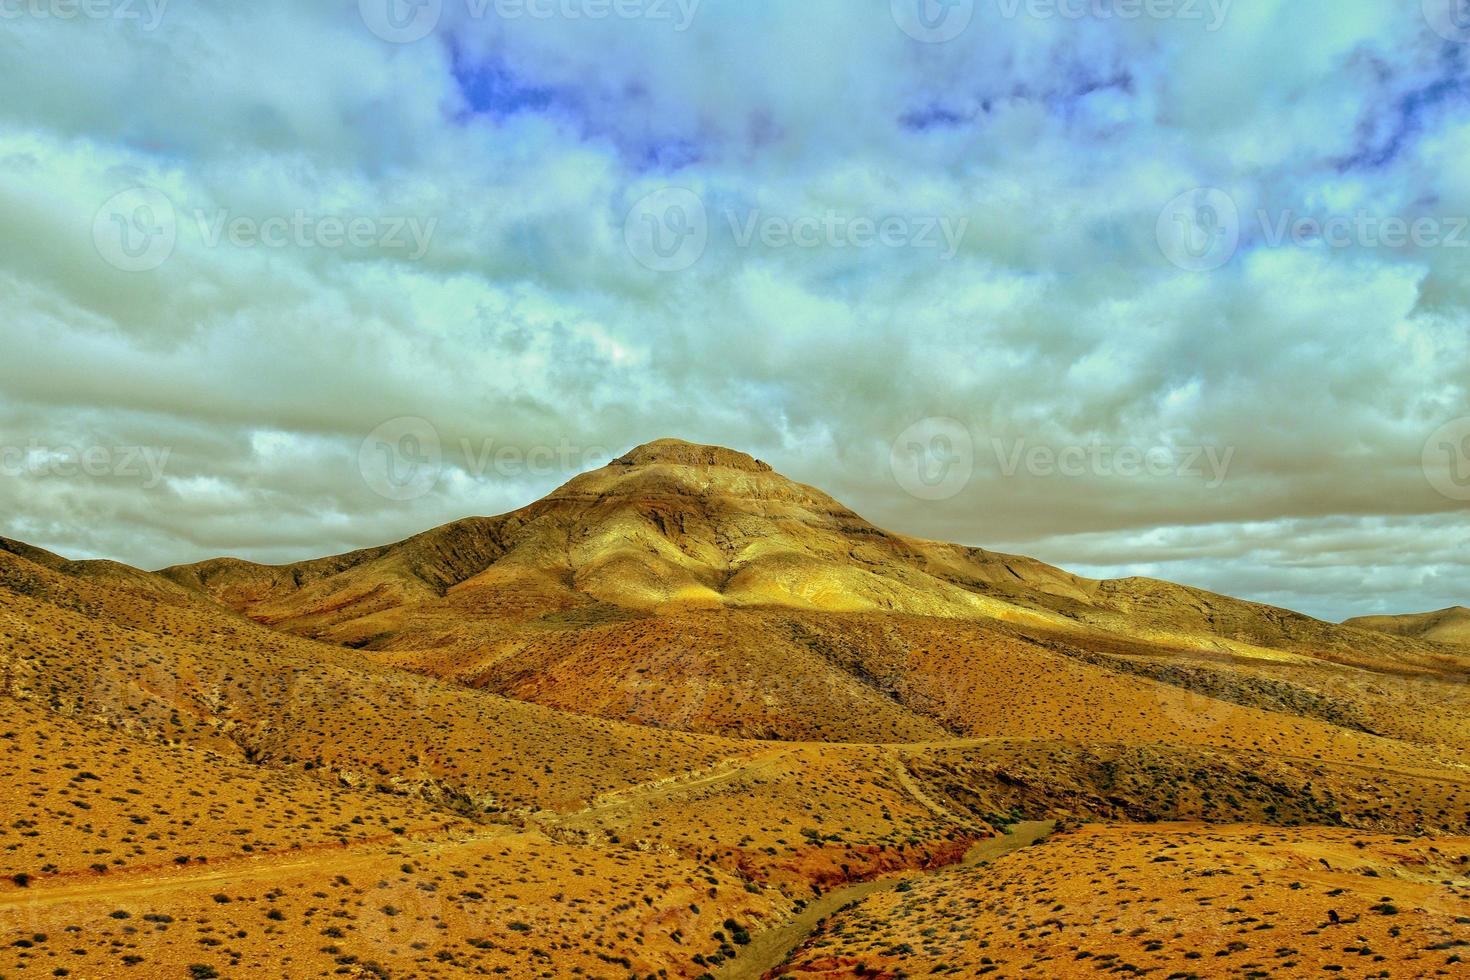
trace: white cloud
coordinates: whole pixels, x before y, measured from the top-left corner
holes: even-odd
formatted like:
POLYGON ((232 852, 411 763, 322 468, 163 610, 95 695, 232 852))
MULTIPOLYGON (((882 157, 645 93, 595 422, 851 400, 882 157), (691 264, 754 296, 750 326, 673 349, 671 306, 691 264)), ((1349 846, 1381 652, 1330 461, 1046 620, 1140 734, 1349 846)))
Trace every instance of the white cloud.
POLYGON ((684 33, 657 22, 471 19, 452 1, 436 36, 399 46, 372 37, 351 2, 170 5, 157 31, 116 23, 8 21, 0 66, 9 87, 0 112, 0 445, 169 447, 168 483, 31 474, 0 480, 3 532, 68 552, 159 565, 228 551, 276 561, 386 541, 461 515, 507 510, 550 490, 591 454, 549 468, 477 471, 459 447, 562 445, 613 450, 669 434, 746 448, 896 529, 1025 551, 1085 570, 1135 568, 1326 612, 1444 604, 1455 567, 1436 542, 1460 504, 1434 493, 1420 467, 1425 438, 1445 421, 1470 414, 1467 250, 1270 246, 1257 231, 1228 265, 1210 274, 1182 273, 1163 257, 1154 233, 1161 208, 1186 188, 1224 187, 1250 226, 1257 214, 1469 215, 1467 50, 1441 41, 1413 11, 1373 2, 1234 3, 1220 32, 1196 23, 1003 19, 985 2, 968 32, 946 45, 920 45, 895 27, 884 4, 704 1, 684 33), (1208 447, 1232 454, 1228 478, 1002 475, 990 440, 1039 446, 1208 447), (959 497, 932 504, 903 496, 888 471, 888 441, 926 415, 962 419, 987 457, 959 497), (399 505, 372 494, 356 468, 362 439, 394 415, 429 418, 452 454, 434 493, 399 505), (680 273, 650 272, 626 248, 622 220, 643 193, 674 184, 700 193, 711 225, 704 257, 680 273), (165 192, 176 211, 176 244, 158 269, 130 274, 107 264, 94 241, 94 218, 113 193, 141 184, 165 192), (234 244, 208 231, 219 216, 432 225, 422 257, 378 239, 366 247, 234 244), (822 224, 817 247, 741 243, 733 225, 755 219, 822 224), (908 221, 906 244, 851 248, 853 221, 908 221), (953 257, 911 243, 926 218, 964 229, 953 257), (1321 528, 1357 537, 1353 547, 1326 546, 1321 528))

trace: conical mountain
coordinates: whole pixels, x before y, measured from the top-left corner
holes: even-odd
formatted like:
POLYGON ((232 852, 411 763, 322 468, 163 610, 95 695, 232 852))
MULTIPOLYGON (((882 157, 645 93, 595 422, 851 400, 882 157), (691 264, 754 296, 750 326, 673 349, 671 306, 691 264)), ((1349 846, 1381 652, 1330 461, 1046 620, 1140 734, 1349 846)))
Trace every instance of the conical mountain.
POLYGON ((759 460, 738 451, 665 438, 639 447, 599 469, 580 475, 536 503, 501 517, 465 519, 385 547, 285 566, 261 566, 226 558, 164 570, 167 578, 202 591, 261 621, 307 633, 353 639, 345 625, 363 617, 444 595, 451 589, 481 592, 483 601, 528 613, 602 603, 635 610, 770 606, 833 611, 884 611, 954 617, 1022 615, 1002 599, 1016 589, 1085 601, 1091 584, 1037 561, 909 538, 881 530, 821 491, 789 479, 759 460))
POLYGON ((971 735, 1110 738, 1178 730, 1187 738, 1315 744, 1328 726, 1439 738, 1444 718, 1430 706, 1390 710, 1364 693, 1380 670, 1400 679, 1463 672, 1466 666, 1439 647, 1155 580, 1086 580, 1036 560, 914 538, 879 528, 831 497, 735 450, 668 439, 643 445, 513 513, 460 520, 391 545, 282 567, 223 559, 165 570, 164 577, 278 629, 364 650, 383 663, 550 706, 658 726, 740 736, 883 742, 971 735), (1223 699, 1239 708, 1213 725, 1210 710, 1174 712, 1171 700, 1182 686, 1196 690, 1207 708, 1223 699))

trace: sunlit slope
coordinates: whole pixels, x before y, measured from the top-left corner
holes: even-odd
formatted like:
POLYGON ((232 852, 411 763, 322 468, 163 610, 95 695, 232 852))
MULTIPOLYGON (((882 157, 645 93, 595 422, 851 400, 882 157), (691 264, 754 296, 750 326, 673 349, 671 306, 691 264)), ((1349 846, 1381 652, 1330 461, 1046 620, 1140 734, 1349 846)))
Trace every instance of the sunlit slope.
POLYGON ((1320 829, 1288 831, 1256 826, 1151 825, 1083 828, 1051 838, 985 868, 932 876, 910 889, 879 894, 833 916, 776 975, 795 978, 945 974, 963 963, 991 976, 1090 977, 1108 973, 1181 977, 1230 976, 1462 976, 1470 886, 1470 838, 1429 841, 1320 829))
MULTIPOLYGON (((450 817, 542 826, 598 836, 604 821, 643 820, 643 841, 693 854, 704 849, 716 828, 691 824, 685 810, 692 796, 717 798, 717 813, 728 813, 733 797, 743 801, 744 835, 782 849, 752 853, 746 869, 777 862, 797 869, 776 879, 801 889, 806 876, 923 860, 957 833, 987 834, 987 822, 968 815, 959 829, 927 800, 896 784, 882 748, 856 745, 836 754, 816 752, 792 769, 787 747, 670 731, 572 713, 394 669, 354 651, 276 632, 230 614, 178 608, 146 596, 76 579, 6 552, 0 560, 0 695, 25 716, 118 733, 153 745, 194 753, 192 789, 210 793, 210 760, 220 781, 258 766, 264 779, 307 778, 330 786, 428 802, 450 817), (844 843, 806 839, 791 828, 824 823, 821 814, 843 815, 844 843), (882 857, 882 850, 907 842, 919 849, 882 857)), ((58 746, 59 761, 87 770, 92 756, 84 733, 58 746)))
POLYGON ((531 809, 571 805, 610 790, 711 764, 737 750, 728 743, 564 713, 373 664, 353 652, 286 635, 226 614, 180 608, 143 596, 71 578, 8 553, 0 553, 0 667, 4 693, 67 715, 169 741, 207 747, 229 757, 321 768, 343 782, 443 798, 463 797, 477 808, 531 809))
POLYGON ((168 570, 162 574, 264 622, 305 633, 358 642, 395 623, 382 613, 457 591, 475 593, 485 611, 514 617, 601 602, 632 609, 778 606, 826 611, 900 611, 926 615, 1052 618, 983 594, 986 583, 1023 581, 1039 591, 1082 598, 1081 580, 1036 562, 904 538, 881 530, 819 491, 787 479, 751 457, 728 450, 666 441, 642 447, 599 470, 581 475, 539 502, 505 516, 463 520, 389 546, 289 566, 265 567, 227 558, 168 570), (510 591, 535 599, 518 604, 502 599, 510 591))
POLYGON ((508 515, 458 521, 391 545, 285 566, 262 566, 227 558, 167 569, 161 575, 275 627, 352 644, 378 643, 396 634, 406 609, 443 599, 463 619, 481 618, 489 626, 599 605, 642 611, 772 607, 820 612, 875 612, 1000 621, 1079 633, 1103 631, 1208 651, 1281 650, 1348 662, 1383 660, 1439 664, 1443 652, 1400 637, 1320 621, 1289 611, 1149 579, 1087 580, 1032 559, 908 537, 876 527, 820 490, 790 480, 748 454, 665 439, 640 447, 600 469, 580 475, 545 498, 508 515))
POLYGON ((557 840, 536 829, 478 822, 419 800, 314 778, 310 772, 248 763, 207 750, 150 741, 67 718, 26 701, 7 699, 0 748, 0 801, 8 817, 0 832, 0 969, 8 976, 201 976, 201 964, 227 975, 440 975, 503 972, 532 960, 551 973, 593 972, 622 957, 645 971, 692 977, 704 971, 693 958, 717 953, 713 933, 734 916, 753 928, 791 905, 778 889, 750 889, 738 875, 662 849, 655 853, 557 840), (369 963, 385 972, 350 968, 369 963))
POLYGON ((1371 616, 1347 620, 1344 625, 1441 643, 1460 645, 1470 645, 1470 608, 1457 606, 1434 612, 1396 616, 1371 616))
POLYGON ((652 726, 746 737, 897 742, 990 731, 1029 737, 1116 737, 1218 742, 1246 734, 1284 744, 1321 724, 1463 750, 1470 734, 1445 720, 1459 707, 1470 658, 1413 638, 1326 623, 1296 613, 1155 580, 1098 581, 1081 578, 1031 559, 905 537, 876 527, 817 489, 789 480, 742 452, 667 440, 643 446, 510 515, 462 520, 393 545, 289 566, 267 567, 226 559, 165 571, 168 579, 279 629, 373 652, 380 662, 565 709, 652 726), (1174 703, 1182 687, 1197 709, 1182 713, 1174 703), (1241 708, 1221 723, 1217 701, 1241 708))

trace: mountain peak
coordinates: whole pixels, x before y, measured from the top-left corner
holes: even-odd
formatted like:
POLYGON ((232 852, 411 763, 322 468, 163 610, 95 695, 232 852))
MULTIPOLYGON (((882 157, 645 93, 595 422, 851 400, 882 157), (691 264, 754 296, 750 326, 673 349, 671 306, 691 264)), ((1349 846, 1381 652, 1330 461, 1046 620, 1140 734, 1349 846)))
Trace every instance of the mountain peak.
POLYGON ((697 444, 678 439, 666 438, 647 443, 612 461, 609 465, 630 467, 663 464, 687 466, 714 466, 754 472, 769 472, 772 468, 767 464, 745 453, 721 447, 697 444))

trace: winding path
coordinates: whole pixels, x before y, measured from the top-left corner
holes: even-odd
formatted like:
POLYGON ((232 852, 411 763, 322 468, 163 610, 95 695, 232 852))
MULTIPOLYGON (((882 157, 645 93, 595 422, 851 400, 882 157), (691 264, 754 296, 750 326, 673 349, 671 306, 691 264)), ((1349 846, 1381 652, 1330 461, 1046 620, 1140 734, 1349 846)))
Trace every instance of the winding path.
POLYGON ((525 829, 507 824, 459 824, 418 829, 407 835, 383 835, 344 842, 325 842, 247 856, 224 856, 184 866, 165 864, 104 873, 88 871, 42 878, 29 887, 0 890, 0 917, 16 910, 31 911, 86 902, 137 900, 164 893, 205 889, 247 881, 270 880, 295 872, 310 871, 339 873, 371 864, 390 852, 408 855, 434 853, 479 842, 540 832, 615 809, 653 800, 671 793, 717 785, 764 770, 788 754, 783 749, 749 759, 727 758, 709 767, 615 790, 598 797, 582 809, 565 813, 543 812, 531 816, 525 829))
POLYGON ((214 888, 248 881, 275 880, 290 873, 310 871, 339 873, 369 865, 390 852, 410 857, 525 833, 509 826, 485 825, 481 829, 455 828, 432 828, 406 836, 388 835, 340 843, 325 843, 245 857, 215 858, 205 864, 191 864, 185 867, 156 866, 127 871, 60 877, 31 887, 0 891, 0 916, 15 910, 30 911, 89 902, 135 901, 158 894, 214 888))
POLYGON ((901 883, 930 875, 943 874, 992 862, 1041 839, 1050 833, 1056 825, 1051 820, 1020 823, 1008 834, 979 842, 971 848, 961 862, 934 870, 862 882, 828 892, 810 903, 794 918, 754 936, 750 944, 741 949, 736 958, 724 964, 712 974, 717 980, 758 980, 787 961, 824 919, 846 906, 875 894, 893 890, 901 883))

